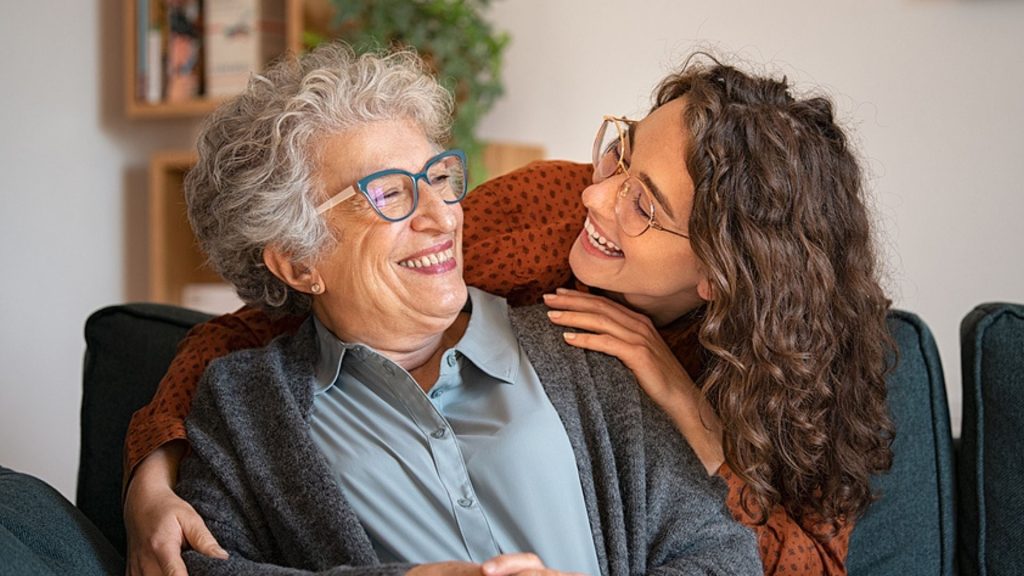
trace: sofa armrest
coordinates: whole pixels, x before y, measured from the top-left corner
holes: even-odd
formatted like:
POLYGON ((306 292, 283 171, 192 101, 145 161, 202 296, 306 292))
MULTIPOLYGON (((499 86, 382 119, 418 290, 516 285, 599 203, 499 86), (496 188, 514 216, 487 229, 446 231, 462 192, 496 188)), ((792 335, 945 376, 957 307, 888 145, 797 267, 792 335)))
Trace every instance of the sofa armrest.
POLYGON ((92 314, 85 324, 86 348, 83 375, 83 391, 81 411, 81 446, 76 500, 79 508, 94 523, 122 555, 125 548, 125 533, 121 512, 122 456, 124 439, 132 414, 149 401, 175 353, 178 343, 192 326, 209 319, 209 315, 179 307, 159 304, 127 304, 104 308, 92 314))

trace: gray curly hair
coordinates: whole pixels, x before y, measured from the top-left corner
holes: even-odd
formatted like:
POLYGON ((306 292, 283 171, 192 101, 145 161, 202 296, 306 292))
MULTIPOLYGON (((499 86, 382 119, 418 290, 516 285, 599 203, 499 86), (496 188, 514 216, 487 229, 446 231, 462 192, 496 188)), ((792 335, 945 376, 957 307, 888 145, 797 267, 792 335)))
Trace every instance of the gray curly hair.
POLYGON ((308 312, 312 300, 275 277, 263 263, 263 248, 272 243, 290 256, 294 262, 313 262, 336 241, 322 216, 314 209, 323 196, 316 178, 316 145, 325 137, 376 121, 406 118, 415 122, 435 144, 448 137, 453 104, 451 95, 435 80, 416 53, 406 50, 389 53, 356 55, 347 44, 326 44, 301 57, 287 56, 251 79, 245 92, 218 108, 203 124, 198 140, 198 162, 188 174, 184 184, 189 220, 196 236, 215 271, 232 284, 243 301, 273 312, 300 314, 308 312))

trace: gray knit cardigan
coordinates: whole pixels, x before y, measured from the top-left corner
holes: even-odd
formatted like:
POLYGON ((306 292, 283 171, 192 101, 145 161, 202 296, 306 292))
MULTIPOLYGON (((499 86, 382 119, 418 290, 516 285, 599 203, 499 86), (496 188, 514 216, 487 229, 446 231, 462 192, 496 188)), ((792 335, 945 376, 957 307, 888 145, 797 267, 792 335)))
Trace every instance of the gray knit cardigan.
MULTIPOLYGON (((318 353, 312 321, 308 321, 292 337, 281 337, 265 348, 237 352, 211 363, 200 384, 186 426, 193 451, 182 463, 177 491, 197 509, 230 557, 226 562, 186 551, 185 558, 190 574, 292 575, 313 573, 361 576, 405 573, 412 566, 379 563, 369 539, 310 436, 308 421, 313 403, 313 372, 318 353)), ((762 573, 754 533, 734 522, 724 504, 725 484, 709 475, 667 417, 639 389, 631 373, 616 359, 567 346, 540 306, 510 310, 513 327, 563 424, 573 447, 602 575, 616 576, 647 574, 689 574, 758 575, 762 573)))

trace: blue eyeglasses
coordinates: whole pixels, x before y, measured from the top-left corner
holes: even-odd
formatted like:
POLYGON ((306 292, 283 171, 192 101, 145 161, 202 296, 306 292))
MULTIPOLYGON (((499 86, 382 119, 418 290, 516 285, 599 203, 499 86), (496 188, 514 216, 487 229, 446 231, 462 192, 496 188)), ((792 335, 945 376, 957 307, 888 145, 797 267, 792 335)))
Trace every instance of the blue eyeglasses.
POLYGON ((415 174, 399 169, 388 169, 372 173, 320 204, 316 209, 318 214, 322 214, 355 195, 358 190, 367 200, 378 215, 387 222, 398 222, 410 217, 417 208, 419 196, 419 183, 422 179, 430 188, 440 195, 445 204, 452 205, 460 202, 467 194, 466 157, 462 150, 454 149, 442 152, 428 160, 421 172, 415 174))

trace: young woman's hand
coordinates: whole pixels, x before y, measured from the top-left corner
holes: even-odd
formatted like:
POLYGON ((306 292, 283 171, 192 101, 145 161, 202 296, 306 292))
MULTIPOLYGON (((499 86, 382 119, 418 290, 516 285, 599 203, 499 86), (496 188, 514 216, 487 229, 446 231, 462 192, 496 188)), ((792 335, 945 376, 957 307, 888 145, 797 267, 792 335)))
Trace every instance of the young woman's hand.
POLYGON ((645 393, 671 417, 710 474, 715 473, 724 461, 721 434, 721 423, 708 402, 658 332, 649 318, 604 297, 572 290, 558 289, 557 293, 544 295, 545 302, 552 310, 547 314, 554 324, 578 329, 586 332, 566 332, 563 337, 570 345, 615 356, 632 371, 645 393))
POLYGON ((137 467, 125 495, 124 517, 127 536, 127 572, 129 576, 186 576, 187 571, 181 556, 182 548, 186 545, 205 555, 225 559, 229 556, 219 545, 201 518, 189 504, 177 496, 173 490, 179 461, 184 450, 183 446, 171 444, 159 448, 143 460, 137 467))

